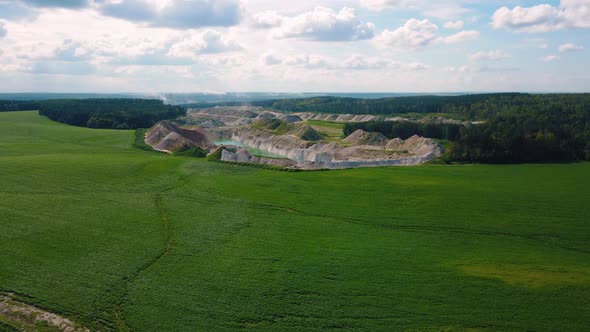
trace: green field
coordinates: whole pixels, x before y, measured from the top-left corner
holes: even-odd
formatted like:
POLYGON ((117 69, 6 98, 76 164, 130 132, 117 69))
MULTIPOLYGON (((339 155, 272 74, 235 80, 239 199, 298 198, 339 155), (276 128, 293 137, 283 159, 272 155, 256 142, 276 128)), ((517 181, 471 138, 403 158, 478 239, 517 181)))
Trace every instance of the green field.
POLYGON ((163 155, 132 149, 133 132, 78 128, 54 123, 32 112, 0 113, 0 291, 16 293, 21 299, 99 330, 171 331, 322 331, 329 330, 394 331, 453 330, 510 331, 582 331, 590 328, 590 163, 500 166, 434 166, 295 173, 280 172, 208 162, 198 159, 163 155))

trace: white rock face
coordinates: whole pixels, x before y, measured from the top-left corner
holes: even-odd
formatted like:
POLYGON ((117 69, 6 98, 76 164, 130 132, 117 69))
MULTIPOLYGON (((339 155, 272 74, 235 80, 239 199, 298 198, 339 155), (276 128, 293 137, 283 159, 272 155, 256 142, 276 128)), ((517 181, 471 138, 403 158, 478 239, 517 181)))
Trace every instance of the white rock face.
POLYGON ((238 149, 235 153, 227 150, 223 150, 222 153, 221 160, 223 161, 238 162, 253 163, 269 165, 285 167, 294 167, 298 165, 295 161, 288 159, 280 159, 263 157, 253 156, 249 154, 247 150, 243 149, 238 149))
POLYGON ((252 129, 234 132, 232 140, 263 150, 276 154, 282 155, 296 162, 297 167, 308 169, 322 168, 335 169, 366 167, 399 166, 418 165, 441 156, 445 150, 440 145, 431 139, 414 136, 405 141, 398 139, 390 140, 386 144, 377 146, 367 145, 344 147, 336 143, 317 143, 311 146, 306 142, 296 137, 288 135, 278 136, 261 131, 252 129))

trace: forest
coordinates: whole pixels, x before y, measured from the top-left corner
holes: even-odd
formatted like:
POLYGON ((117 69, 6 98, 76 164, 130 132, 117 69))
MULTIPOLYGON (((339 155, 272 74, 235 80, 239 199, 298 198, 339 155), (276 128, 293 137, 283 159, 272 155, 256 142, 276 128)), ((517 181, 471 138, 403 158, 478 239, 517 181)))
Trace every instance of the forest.
POLYGON ((33 110, 38 110, 40 106, 40 103, 35 101, 28 101, 6 100, 0 100, 0 112, 20 111, 33 110))
POLYGON ((82 100, 69 99, 65 100, 48 100, 39 102, 39 114, 46 116, 52 120, 72 125, 92 128, 115 129, 127 129, 148 128, 152 126, 160 120, 175 118, 185 113, 184 109, 178 106, 166 105, 160 100, 136 99, 88 99, 82 100))
POLYGON ((345 125, 344 131, 346 135, 358 129, 379 132, 391 138, 396 137, 405 138, 416 135, 452 141, 445 157, 449 161, 495 163, 511 163, 590 160, 590 108, 583 96, 555 96, 553 100, 544 95, 544 102, 517 104, 484 104, 477 106, 483 109, 479 112, 468 117, 484 121, 479 124, 463 125, 424 123, 379 121, 363 123, 350 123, 345 125), (578 97, 581 102, 572 102, 578 97))

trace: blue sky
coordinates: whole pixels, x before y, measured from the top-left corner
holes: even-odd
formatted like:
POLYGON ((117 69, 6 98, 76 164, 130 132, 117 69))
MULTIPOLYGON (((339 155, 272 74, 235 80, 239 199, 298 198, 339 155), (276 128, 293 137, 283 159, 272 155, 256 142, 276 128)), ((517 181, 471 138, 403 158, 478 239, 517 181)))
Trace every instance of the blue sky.
POLYGON ((0 0, 0 92, 215 92, 238 91, 315 92, 367 92, 556 91, 589 92, 590 74, 587 64, 590 45, 590 0, 533 1, 451 0, 319 0, 278 1, 271 0, 0 0))

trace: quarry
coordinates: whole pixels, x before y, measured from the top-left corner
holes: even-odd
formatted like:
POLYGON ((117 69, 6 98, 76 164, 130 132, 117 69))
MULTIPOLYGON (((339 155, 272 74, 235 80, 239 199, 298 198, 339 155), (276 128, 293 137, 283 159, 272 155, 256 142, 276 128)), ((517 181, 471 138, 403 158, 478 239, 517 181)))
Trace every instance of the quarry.
MULTIPOLYGON (((402 166, 419 165, 440 157, 444 152, 444 148, 433 139, 416 136, 403 140, 399 138, 389 139, 379 133, 357 130, 346 137, 330 135, 330 125, 340 123, 374 121, 379 118, 373 115, 320 114, 308 113, 282 113, 249 106, 229 106, 203 109, 189 110, 187 115, 171 121, 161 121, 146 133, 145 142, 156 150, 171 153, 197 148, 203 149, 220 160, 227 162, 263 164, 284 167, 310 170, 319 169, 341 169, 365 167, 402 166)), ((383 118, 384 121, 411 121, 404 118, 383 118)), ((435 119, 440 122, 458 120, 442 119, 435 119)))

